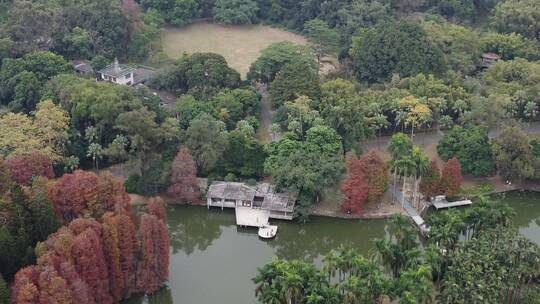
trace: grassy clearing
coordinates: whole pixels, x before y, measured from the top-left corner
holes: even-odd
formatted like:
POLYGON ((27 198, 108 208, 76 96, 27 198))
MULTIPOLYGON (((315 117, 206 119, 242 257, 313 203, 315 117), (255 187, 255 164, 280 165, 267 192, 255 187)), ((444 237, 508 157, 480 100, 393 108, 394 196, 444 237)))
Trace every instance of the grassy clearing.
POLYGON ((165 53, 172 58, 179 58, 184 52, 188 53, 203 52, 213 52, 223 55, 231 67, 240 72, 244 79, 251 64, 258 58, 260 51, 273 43, 277 42, 288 41, 299 44, 307 44, 306 40, 301 36, 293 33, 262 25, 240 26, 228 26, 202 22, 204 23, 197 23, 181 28, 166 28, 163 32, 161 37, 165 53))

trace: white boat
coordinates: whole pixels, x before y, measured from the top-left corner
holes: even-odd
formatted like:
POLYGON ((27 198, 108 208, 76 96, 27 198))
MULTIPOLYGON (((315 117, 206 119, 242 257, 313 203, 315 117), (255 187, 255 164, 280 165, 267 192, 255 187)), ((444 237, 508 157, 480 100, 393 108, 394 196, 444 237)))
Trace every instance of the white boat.
POLYGON ((258 233, 259 237, 263 238, 264 239, 271 239, 275 237, 277 233, 278 226, 272 225, 266 225, 259 228, 258 233))

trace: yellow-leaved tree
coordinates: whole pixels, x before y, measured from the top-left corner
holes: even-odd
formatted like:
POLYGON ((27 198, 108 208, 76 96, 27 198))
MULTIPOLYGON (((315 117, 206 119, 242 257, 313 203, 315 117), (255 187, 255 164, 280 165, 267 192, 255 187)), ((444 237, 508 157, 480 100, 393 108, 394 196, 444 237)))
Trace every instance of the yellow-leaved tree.
POLYGON ((58 163, 63 162, 65 146, 68 140, 69 120, 69 114, 49 100, 46 100, 39 103, 33 117, 20 113, 8 113, 0 117, 0 151, 0 155, 5 158, 9 158, 30 153, 34 151, 39 151, 47 156, 54 163, 58 163))
POLYGON ((414 137, 414 131, 415 127, 420 127, 432 121, 432 112, 428 105, 422 102, 418 99, 413 96, 407 96, 399 101, 399 106, 404 116, 403 123, 407 126, 411 126, 411 137, 414 137))

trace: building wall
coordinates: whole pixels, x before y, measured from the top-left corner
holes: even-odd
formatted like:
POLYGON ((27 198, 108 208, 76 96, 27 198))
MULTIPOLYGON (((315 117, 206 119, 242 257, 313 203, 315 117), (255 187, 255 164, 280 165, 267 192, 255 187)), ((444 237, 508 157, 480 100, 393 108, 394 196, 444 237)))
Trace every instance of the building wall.
POLYGON ((236 206, 235 202, 216 201, 212 201, 211 197, 207 198, 207 206, 210 207, 216 207, 231 208, 235 208, 236 206))
POLYGON ((236 214, 236 219, 237 225, 243 226, 256 227, 260 227, 269 223, 269 210, 255 209, 248 207, 237 206, 235 214, 236 214))
POLYGON ((131 73, 120 77, 114 78, 108 76, 103 74, 100 74, 100 78, 105 81, 114 82, 112 83, 123 85, 132 85, 134 81, 134 75, 135 74, 131 73))
POLYGON ((269 217, 273 219, 292 220, 293 218, 293 213, 291 212, 274 211, 270 211, 269 217))

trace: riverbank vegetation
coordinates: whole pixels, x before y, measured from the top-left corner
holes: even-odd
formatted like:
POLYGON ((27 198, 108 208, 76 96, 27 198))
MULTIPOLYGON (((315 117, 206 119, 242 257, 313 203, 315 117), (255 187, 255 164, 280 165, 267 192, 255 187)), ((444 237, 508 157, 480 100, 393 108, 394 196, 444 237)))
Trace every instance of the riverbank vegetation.
POLYGON ((477 301, 495 303, 534 303, 540 295, 535 282, 538 272, 540 250, 534 243, 520 235, 509 226, 513 215, 512 209, 507 206, 483 201, 468 209, 433 214, 428 221, 431 227, 430 237, 422 247, 418 242, 416 232, 405 217, 397 216, 392 219, 389 238, 375 240, 373 254, 369 257, 362 256, 354 248, 338 247, 323 258, 322 267, 318 269, 314 264, 298 260, 284 260, 276 259, 259 269, 254 281, 256 285, 255 293, 260 303, 384 303, 385 299, 402 303, 471 303, 477 301))
MULTIPOLYGON (((537 131, 527 135, 527 125, 537 126, 540 110, 540 60, 538 1, 424 1, 348 0, 317 1, 253 0, 157 1, 153 0, 45 1, 14 0, 0 2, 0 189, 0 231, 2 275, 10 284, 15 303, 59 301, 114 303, 134 292, 152 293, 166 280, 168 246, 162 204, 152 200, 146 213, 136 216, 130 208, 126 191, 152 196, 168 192, 181 204, 201 201, 198 179, 255 182, 268 180, 298 196, 295 217, 303 222, 330 189, 341 189, 345 197, 341 212, 361 213, 368 204, 379 204, 386 190, 412 194, 412 204, 420 210, 422 199, 441 194, 454 198, 461 197, 462 174, 482 177, 497 174, 509 183, 540 180, 540 145, 537 131), (282 42, 270 45, 250 67, 245 81, 221 55, 208 52, 184 54, 176 61, 164 55, 159 38, 163 25, 187 25, 202 17, 226 24, 266 23, 303 34, 310 45, 282 42), (116 58, 131 64, 149 63, 159 68, 145 86, 119 86, 73 75, 71 60, 86 58, 97 71, 116 58), (365 150, 369 138, 392 134, 387 152, 379 154, 365 150), (117 164, 127 176, 123 186, 110 175, 85 172, 77 169, 98 170, 117 164), (429 129, 445 134, 434 151, 423 150, 420 143, 429 129), (165 91, 178 99, 169 107, 164 107, 157 91, 165 91), (271 132, 272 142, 263 142, 256 135, 271 132), (322 68, 327 60, 337 62, 331 72, 322 68)), ((501 268, 501 247, 519 264, 534 255, 518 256, 515 248, 533 249, 523 240, 510 232, 477 227, 499 213, 479 204, 478 215, 456 215, 457 220, 431 223, 435 229, 450 229, 436 243, 435 257, 445 263, 428 265, 427 249, 420 249, 401 223, 391 239, 377 242, 382 264, 392 269, 388 271, 368 262, 369 274, 385 287, 377 294, 359 298, 368 302, 382 295, 425 302, 437 289, 443 302, 474 302, 476 298, 460 298, 457 291, 471 289, 469 294, 495 302, 522 299, 532 274, 520 269, 501 268), (483 265, 495 266, 486 273, 487 295, 457 279, 462 273, 483 265), (456 242, 462 233, 473 233, 472 239, 456 242), (453 251, 456 261, 440 254, 453 251), (457 221, 463 230, 446 226, 457 221), (486 261, 482 252, 496 252, 486 261), (508 246, 488 247, 502 242, 508 246), (410 280, 422 283, 411 287, 410 280)), ((335 275, 301 263, 283 264, 277 260, 274 265, 313 275, 331 299, 343 299, 345 288, 362 288, 354 273, 341 274, 335 286, 335 275)), ((282 301, 300 301, 311 281, 300 283, 294 275, 294 288, 284 288, 282 301)), ((354 302, 354 290, 346 294, 354 302)))

